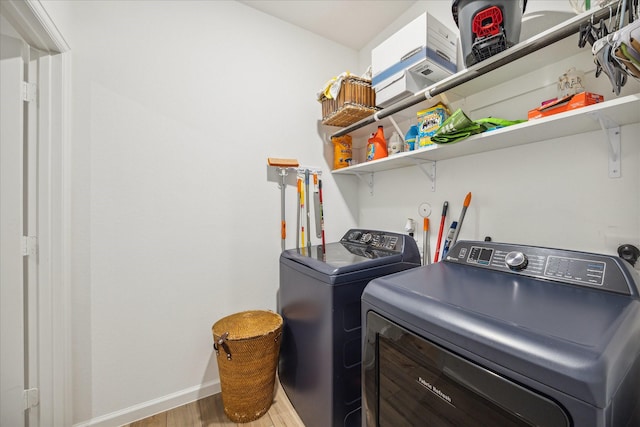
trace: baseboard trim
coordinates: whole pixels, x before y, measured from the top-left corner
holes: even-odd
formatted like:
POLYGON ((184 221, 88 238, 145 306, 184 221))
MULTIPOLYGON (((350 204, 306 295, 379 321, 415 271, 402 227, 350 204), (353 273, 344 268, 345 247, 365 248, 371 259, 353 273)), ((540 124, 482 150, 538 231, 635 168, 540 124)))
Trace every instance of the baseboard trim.
POLYGON ((216 380, 200 385, 192 387, 155 399, 104 415, 76 424, 72 427, 109 427, 126 425, 135 421, 146 418, 155 414, 166 411, 218 393, 221 391, 220 385, 220 381, 216 380))

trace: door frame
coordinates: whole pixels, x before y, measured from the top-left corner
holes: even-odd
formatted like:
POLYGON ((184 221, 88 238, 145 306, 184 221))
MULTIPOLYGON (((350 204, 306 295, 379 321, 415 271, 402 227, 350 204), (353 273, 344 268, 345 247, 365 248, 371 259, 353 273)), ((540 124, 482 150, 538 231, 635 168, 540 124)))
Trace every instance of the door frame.
POLYGON ((37 198, 38 262, 37 354, 39 401, 39 425, 44 426, 60 427, 72 425, 71 305, 70 254, 70 221, 71 197, 70 174, 70 85, 71 54, 69 46, 39 0, 1 0, 0 11, 28 44, 42 53, 38 60, 38 129, 38 194, 37 198))
POLYGON ((22 39, 4 32, 0 36, 0 81, 1 99, 0 132, 0 309, 0 424, 14 425, 18 426, 25 424, 25 413, 23 409, 23 395, 26 383, 27 364, 25 340, 27 336, 25 317, 25 264, 23 256, 23 237, 25 226, 25 181, 24 176, 26 171, 24 106, 21 83, 24 79, 28 51, 28 47, 22 39))

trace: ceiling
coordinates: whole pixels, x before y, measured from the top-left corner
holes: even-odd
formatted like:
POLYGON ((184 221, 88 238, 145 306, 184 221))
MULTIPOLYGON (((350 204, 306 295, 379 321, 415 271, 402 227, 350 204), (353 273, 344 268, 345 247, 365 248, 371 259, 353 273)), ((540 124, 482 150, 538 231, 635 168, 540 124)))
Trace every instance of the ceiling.
MULTIPOLYGON (((241 3, 338 43, 356 50, 360 50, 406 11, 416 4, 419 0, 236 0, 241 3)), ((526 8, 528 13, 523 16, 521 40, 527 39, 574 16, 576 12, 570 9, 569 3, 554 1, 552 9, 558 8, 558 10, 535 10, 531 7, 526 8)), ((547 7, 551 2, 539 2, 547 7)))
POLYGON ((417 2, 414 0, 336 0, 330 1, 308 0, 237 0, 248 6, 295 25, 338 43, 356 50, 360 50, 380 32, 417 2))

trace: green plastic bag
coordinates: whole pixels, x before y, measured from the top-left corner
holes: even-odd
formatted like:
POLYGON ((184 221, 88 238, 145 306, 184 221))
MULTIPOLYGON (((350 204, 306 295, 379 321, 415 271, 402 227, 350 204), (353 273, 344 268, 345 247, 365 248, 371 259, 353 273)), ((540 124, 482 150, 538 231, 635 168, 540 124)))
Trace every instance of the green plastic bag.
POLYGON ((438 144, 451 143, 464 139, 472 135, 499 128, 523 122, 527 120, 508 120, 489 117, 473 121, 467 117, 465 113, 459 108, 447 119, 443 123, 431 138, 433 142, 438 144))
POLYGON ((481 132, 485 129, 483 126, 476 123, 467 117, 465 113, 460 109, 458 109, 448 118, 442 124, 431 138, 432 141, 436 143, 448 143, 455 142, 481 132))

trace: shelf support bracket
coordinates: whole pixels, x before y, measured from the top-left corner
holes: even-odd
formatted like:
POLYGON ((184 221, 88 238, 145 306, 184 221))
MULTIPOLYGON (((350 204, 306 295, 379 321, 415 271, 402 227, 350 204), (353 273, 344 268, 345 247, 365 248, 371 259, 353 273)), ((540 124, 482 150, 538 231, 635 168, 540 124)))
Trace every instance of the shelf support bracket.
POLYGON ((361 173, 357 173, 355 174, 369 189, 370 195, 373 196, 374 188, 374 174, 372 171, 369 175, 369 179, 368 181, 363 178, 361 173))
POLYGON ((609 154, 608 164, 609 178, 620 178, 621 174, 621 136, 620 126, 616 123, 605 117, 598 115, 597 118, 602 130, 605 135, 609 154))
POLYGON ((395 120, 394 120, 392 116, 388 116, 388 118, 391 123, 395 129, 398 133, 400 137, 404 139, 404 137, 405 133, 403 132, 402 131, 395 120))
POLYGON ((427 177, 431 183, 431 191, 435 193, 436 181, 436 161, 419 161, 415 159, 411 159, 427 177))

